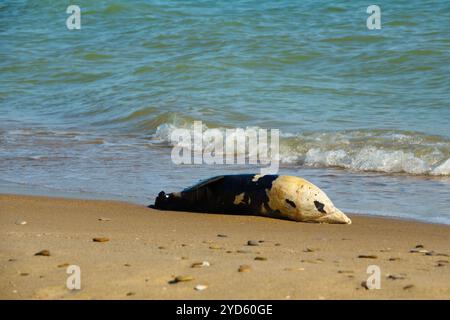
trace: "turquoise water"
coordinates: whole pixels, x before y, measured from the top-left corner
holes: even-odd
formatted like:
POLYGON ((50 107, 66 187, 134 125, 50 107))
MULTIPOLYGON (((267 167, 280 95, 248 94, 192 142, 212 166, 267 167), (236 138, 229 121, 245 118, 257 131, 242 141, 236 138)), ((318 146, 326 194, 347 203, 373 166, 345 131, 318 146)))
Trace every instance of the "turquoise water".
POLYGON ((258 167, 242 166, 174 165, 170 158, 171 146, 170 135, 176 128, 191 128, 193 121, 202 120, 208 130, 252 127, 281 129, 281 174, 302 175, 326 190, 337 205, 350 212, 388 215, 450 224, 450 38, 450 1, 378 1, 382 14, 382 30, 368 30, 366 26, 368 2, 286 1, 76 1, 81 9, 81 30, 66 30, 66 8, 72 1, 39 1, 2 1, 0 7, 0 191, 79 194, 91 197, 121 199, 142 203, 151 202, 160 190, 173 191, 215 174, 259 171, 258 167))

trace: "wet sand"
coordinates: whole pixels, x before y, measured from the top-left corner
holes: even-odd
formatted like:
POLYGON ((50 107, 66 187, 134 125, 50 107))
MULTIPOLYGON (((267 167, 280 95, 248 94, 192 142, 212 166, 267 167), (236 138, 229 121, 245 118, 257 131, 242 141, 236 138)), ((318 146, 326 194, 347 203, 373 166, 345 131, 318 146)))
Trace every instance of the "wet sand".
POLYGON ((177 212, 162 212, 123 202, 67 199, 30 196, 0 195, 0 298, 5 299, 450 299, 450 226, 356 215, 351 216, 353 225, 326 225, 299 223, 260 217, 219 215, 177 212), (81 290, 67 290, 67 265, 78 265, 81 270, 81 290), (381 271, 381 289, 368 290, 364 284, 369 276, 366 272, 369 265, 378 265, 381 271), (43 250, 48 250, 49 255, 34 255, 43 250))

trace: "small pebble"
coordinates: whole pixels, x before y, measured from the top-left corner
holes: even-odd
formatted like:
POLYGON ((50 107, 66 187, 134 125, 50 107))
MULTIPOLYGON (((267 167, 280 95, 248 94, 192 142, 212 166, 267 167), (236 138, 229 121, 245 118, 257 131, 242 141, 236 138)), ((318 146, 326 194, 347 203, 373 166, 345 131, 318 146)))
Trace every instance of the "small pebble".
POLYGON ((392 257, 388 259, 390 260, 388 261, 397 261, 402 260, 400 258, 396 257, 392 257))
POLYGON ((174 281, 175 283, 180 282, 185 282, 194 280, 194 277, 186 275, 181 275, 176 277, 175 277, 174 281))
POLYGON ((22 220, 18 220, 14 223, 17 225, 26 225, 27 223, 27 221, 22 220))
POLYGON ((223 237, 221 238, 228 237, 227 235, 223 234, 217 234, 217 237, 223 237))
POLYGON ((202 291, 208 288, 208 287, 207 285, 203 285, 199 284, 200 285, 197 285, 193 288, 197 291, 202 291))
POLYGON ((426 254, 430 252, 429 250, 423 249, 412 249, 411 248, 410 253, 424 253, 426 254))
POLYGON ((252 251, 246 250, 238 250, 235 252, 240 253, 244 253, 245 254, 252 253, 252 251))
POLYGON ((207 261, 202 261, 204 262, 196 262, 191 265, 191 268, 196 268, 209 267, 210 265, 211 264, 207 261))
POLYGON ((126 267, 131 267, 131 265, 127 263, 123 265, 126 267))
POLYGON ((222 249, 222 247, 214 244, 213 246, 212 244, 209 248, 214 250, 218 250, 222 249))
POLYGON ((275 243, 275 246, 281 246, 281 243, 275 243))
POLYGON ((42 250, 34 254, 36 256, 50 256, 50 254, 49 250, 42 250))
POLYGON ((261 261, 265 261, 268 259, 266 257, 258 256, 254 258, 254 260, 261 261))
POLYGON ((418 245, 416 245, 415 248, 424 248, 424 245, 420 244, 418 245))
POLYGON ((95 237, 97 238, 93 238, 93 242, 107 242, 111 239, 104 237, 95 237))
POLYGON ((190 258, 188 257, 184 256, 180 258, 183 260, 187 260, 190 258))
POLYGON ((97 219, 100 221, 111 221, 111 219, 110 218, 106 218, 102 217, 97 219))
POLYGON ((130 296, 131 296, 136 294, 133 292, 129 292, 125 295, 130 296))
POLYGON ((63 263, 61 264, 60 264, 56 267, 61 268, 68 267, 69 265, 69 263, 63 263))
POLYGON ((312 252, 316 251, 316 249, 310 248, 309 247, 305 249, 304 252, 312 252))
POLYGON ((23 272, 19 274, 21 275, 19 276, 28 276, 29 274, 30 273, 23 272))
POLYGON ((368 290, 369 290, 369 288, 367 284, 367 281, 362 281, 361 284, 362 287, 368 290))
POLYGON ((303 263, 306 263, 317 264, 322 262, 324 260, 313 260, 305 259, 300 261, 303 263))
POLYGON ((241 265, 238 270, 238 272, 249 272, 251 271, 251 267, 248 265, 241 265))
POLYGON ((167 249, 163 246, 159 246, 158 249, 162 250, 167 249))
POLYGON ((415 286, 411 284, 409 285, 407 285, 403 287, 404 290, 408 290, 413 288, 415 286))
POLYGON ((405 279, 405 275, 400 274, 396 275, 395 274, 391 274, 387 276, 388 279, 395 280, 403 280, 405 279))
POLYGON ((344 274, 353 273, 355 272, 351 270, 350 270, 338 270, 338 273, 342 274, 346 273, 344 274))
POLYGON ((372 259, 376 259, 379 258, 375 255, 359 255, 358 258, 372 259))
POLYGON ((255 240, 249 240, 247 243, 248 246, 259 246, 259 242, 255 240))

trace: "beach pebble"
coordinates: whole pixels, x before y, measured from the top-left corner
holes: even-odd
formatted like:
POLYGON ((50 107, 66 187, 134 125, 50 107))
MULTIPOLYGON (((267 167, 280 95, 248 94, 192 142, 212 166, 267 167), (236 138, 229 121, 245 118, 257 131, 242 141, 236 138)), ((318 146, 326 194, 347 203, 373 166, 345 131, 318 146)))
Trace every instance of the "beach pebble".
POLYGON ((126 267, 131 267, 131 265, 127 263, 123 265, 126 267))
POLYGON ((281 243, 275 243, 275 246, 281 246, 281 243))
POLYGON ((214 244, 210 246, 209 247, 209 248, 214 250, 218 250, 222 249, 222 247, 218 245, 214 244))
POLYGON ((424 248, 424 245, 420 244, 415 246, 416 249, 420 248, 424 248))
POLYGON ((254 258, 254 260, 259 261, 265 261, 268 259, 266 257, 258 256, 254 258))
POLYGON ((163 246, 159 246, 158 249, 163 250, 167 248, 163 246))
POLYGON ((414 288, 414 285, 412 284, 410 284, 403 287, 404 290, 408 290, 414 288))
POLYGON ((111 239, 104 237, 95 237, 94 239, 93 237, 93 242, 107 242, 111 239))
POLYGON ((248 254, 248 253, 252 253, 252 251, 248 250, 238 250, 235 252, 239 253, 248 254))
POLYGON ((367 290, 369 290, 369 288, 367 284, 367 281, 362 281, 361 284, 361 286, 367 290))
POLYGON ((249 240, 247 243, 248 246, 259 246, 259 242, 255 240, 249 240))
POLYGON ((206 285, 198 284, 200 285, 197 285, 193 288, 197 291, 202 291, 208 288, 208 286, 206 285))
POLYGON ((358 258, 372 259, 376 259, 379 258, 375 255, 359 255, 358 258))
POLYGON ((28 276, 29 274, 30 273, 22 272, 21 271, 20 276, 28 276))
POLYGON ((111 221, 111 219, 109 218, 102 217, 98 218, 98 221, 111 221))
POLYGON ((251 271, 251 267, 248 265, 241 265, 238 270, 238 272, 249 272, 251 271))
POLYGON ((402 260, 400 258, 396 257, 392 257, 388 259, 390 260, 388 261, 397 261, 402 260))
POLYGON ((26 225, 27 223, 27 221, 22 220, 18 220, 14 223, 17 225, 26 225))
POLYGON ((56 267, 61 268, 68 267, 69 265, 69 263, 63 263, 61 264, 60 264, 56 267))
POLYGON ((350 270, 338 270, 338 273, 343 274, 355 273, 353 272, 355 271, 350 270))
POLYGON ((315 264, 322 263, 323 260, 313 260, 305 259, 300 261, 303 263, 308 263, 315 264))
POLYGON ((196 268, 209 267, 210 265, 211 264, 207 261, 202 261, 204 262, 196 262, 191 265, 191 268, 196 268))
POLYGON ((307 247, 304 251, 305 252, 313 252, 318 250, 316 249, 307 247))
POLYGON ((133 292, 129 292, 125 295, 128 296, 132 296, 136 294, 133 292))
POLYGON ((227 235, 223 234, 217 234, 217 237, 229 237, 227 235))
POLYGON ((429 250, 417 248, 413 248, 415 249, 411 249, 410 252, 411 253, 422 253, 426 254, 430 252, 429 250))
POLYGON ((395 275, 396 274, 391 274, 387 276, 388 279, 393 280, 403 280, 407 277, 403 274, 399 274, 395 275))
POLYGON ((181 260, 187 260, 190 258, 188 257, 185 256, 181 257, 181 260))
POLYGON ((36 256, 50 256, 50 254, 49 250, 42 250, 34 254, 36 256))
POLYGON ((181 276, 176 276, 174 280, 175 283, 180 282, 185 282, 194 280, 194 277, 187 275, 179 275, 181 276))

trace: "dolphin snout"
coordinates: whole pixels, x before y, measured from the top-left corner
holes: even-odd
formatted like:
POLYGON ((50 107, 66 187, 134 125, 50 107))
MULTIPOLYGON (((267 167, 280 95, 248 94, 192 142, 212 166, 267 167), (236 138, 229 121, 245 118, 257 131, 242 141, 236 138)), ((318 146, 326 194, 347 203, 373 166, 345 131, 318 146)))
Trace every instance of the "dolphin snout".
POLYGON ((320 222, 332 223, 337 224, 351 224, 351 219, 346 216, 343 212, 336 208, 333 211, 326 215, 320 218, 320 222))

